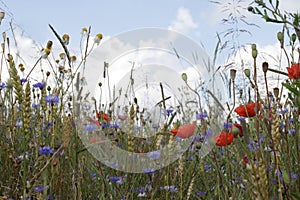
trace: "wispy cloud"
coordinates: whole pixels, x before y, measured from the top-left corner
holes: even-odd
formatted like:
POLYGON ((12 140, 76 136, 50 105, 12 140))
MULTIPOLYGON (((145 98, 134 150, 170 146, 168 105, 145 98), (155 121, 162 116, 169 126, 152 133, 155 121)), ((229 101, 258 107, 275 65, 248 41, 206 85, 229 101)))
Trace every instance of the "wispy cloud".
POLYGON ((189 10, 189 9, 182 7, 180 7, 177 12, 177 16, 175 20, 170 24, 168 28, 169 30, 173 30, 178 31, 182 33, 186 33, 190 31, 191 30, 198 28, 198 25, 194 22, 189 10))

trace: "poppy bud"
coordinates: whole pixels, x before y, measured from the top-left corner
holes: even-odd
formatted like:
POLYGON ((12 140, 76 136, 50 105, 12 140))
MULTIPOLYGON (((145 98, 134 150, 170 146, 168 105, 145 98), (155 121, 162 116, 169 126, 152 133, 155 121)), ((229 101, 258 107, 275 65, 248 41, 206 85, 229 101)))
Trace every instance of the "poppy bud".
POLYGON ((182 73, 182 78, 186 83, 187 81, 187 74, 186 73, 182 73))
POLYGON ((245 68, 244 73, 246 76, 247 77, 249 78, 250 76, 250 69, 246 69, 245 68))
POLYGON ((254 59, 257 58, 257 54, 258 54, 256 49, 253 49, 252 52, 252 56, 254 59))
POLYGON ((251 6, 250 5, 247 9, 248 11, 254 13, 255 15, 255 11, 253 7, 251 6))
POLYGON ((282 32, 278 32, 277 34, 277 38, 281 43, 283 40, 283 33, 282 32))
POLYGON ((296 34, 294 32, 291 37, 293 44, 296 40, 296 34))

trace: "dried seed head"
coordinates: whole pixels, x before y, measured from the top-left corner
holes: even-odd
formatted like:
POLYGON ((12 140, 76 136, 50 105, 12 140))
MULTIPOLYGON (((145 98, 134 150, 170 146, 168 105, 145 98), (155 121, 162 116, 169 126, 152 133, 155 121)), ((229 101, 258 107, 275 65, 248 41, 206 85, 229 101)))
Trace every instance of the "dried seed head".
POLYGON ((263 62, 262 67, 264 73, 266 73, 268 70, 268 65, 269 67, 268 62, 263 62))
POLYGON ((274 95, 277 99, 279 95, 279 87, 278 89, 277 87, 273 89, 273 90, 274 95))
POLYGON ((68 45, 69 43, 70 36, 68 34, 64 34, 62 37, 62 40, 65 45, 68 45))
POLYGON ((232 80, 234 80, 236 76, 236 70, 235 69, 231 69, 230 72, 230 76, 232 80))

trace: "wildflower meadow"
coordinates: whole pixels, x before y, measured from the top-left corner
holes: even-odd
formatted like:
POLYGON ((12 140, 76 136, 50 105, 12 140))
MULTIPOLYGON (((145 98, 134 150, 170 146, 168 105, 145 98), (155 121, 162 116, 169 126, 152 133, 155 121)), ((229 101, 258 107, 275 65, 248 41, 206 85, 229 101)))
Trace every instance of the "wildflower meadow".
MULTIPOLYGON (((1 45, 0 84, 0 200, 69 199, 100 199, 121 200, 150 199, 154 200, 243 199, 300 199, 300 120, 300 13, 290 13, 279 9, 280 0, 255 0, 245 11, 269 24, 279 27, 279 31, 267 37, 277 38, 281 55, 276 65, 261 54, 258 43, 245 44, 251 59, 245 66, 233 62, 217 65, 219 53, 236 56, 241 49, 227 49, 224 41, 229 34, 235 39, 235 31, 217 37, 216 48, 213 57, 206 57, 204 53, 194 54, 190 49, 202 52, 202 48, 183 35, 168 30, 144 29, 130 31, 104 41, 105 36, 89 27, 82 28, 78 55, 69 50, 70 36, 55 29, 55 24, 49 24, 49 30, 54 36, 39 51, 38 59, 30 66, 24 65, 16 42, 13 28, 2 32, 1 45), (150 63, 136 63, 142 56, 145 61, 151 57, 159 58, 160 62, 168 62, 172 67, 150 63), (137 51, 135 46, 131 49, 123 40, 143 47, 137 51), (172 48, 162 51, 162 44, 170 47, 168 39, 172 42, 172 48), (270 76, 276 76, 276 85, 270 76), (135 53, 146 52, 139 57, 135 53), (130 59, 124 56, 132 52, 130 59), (144 42, 136 44, 138 39, 144 42)), ((5 12, 0 12, 0 20, 5 19, 5 12)), ((232 17, 234 25, 239 19, 232 17)))

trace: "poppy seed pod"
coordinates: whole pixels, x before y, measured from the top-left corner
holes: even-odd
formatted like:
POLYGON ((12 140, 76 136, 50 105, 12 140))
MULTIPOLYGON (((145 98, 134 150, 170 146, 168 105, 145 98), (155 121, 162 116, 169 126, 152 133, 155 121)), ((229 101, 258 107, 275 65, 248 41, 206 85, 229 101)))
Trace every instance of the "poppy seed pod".
POLYGON ((279 95, 279 87, 278 89, 277 87, 273 89, 273 90, 274 95, 277 99, 279 95))
POLYGON ((236 76, 236 70, 235 69, 231 69, 230 72, 230 76, 232 80, 234 80, 236 76))
POLYGON ((268 70, 268 65, 269 67, 268 62, 263 62, 262 67, 264 73, 266 73, 268 70))

